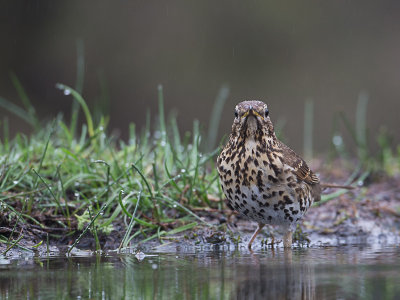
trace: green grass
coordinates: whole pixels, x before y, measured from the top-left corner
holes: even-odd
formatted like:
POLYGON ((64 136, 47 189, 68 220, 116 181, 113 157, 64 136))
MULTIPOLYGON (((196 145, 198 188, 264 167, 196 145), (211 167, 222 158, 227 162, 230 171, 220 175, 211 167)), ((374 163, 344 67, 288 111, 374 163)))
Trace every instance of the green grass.
MULTIPOLYGON (((201 145, 200 123, 194 121, 192 130, 181 136, 176 118, 165 116, 162 85, 158 89, 159 112, 156 119, 148 114, 145 128, 139 134, 134 122, 129 127, 129 139, 125 141, 117 139, 107 132, 107 117, 94 118, 84 99, 77 90, 62 84, 57 85, 68 101, 73 101, 71 121, 67 124, 60 116, 45 125, 40 122, 30 101, 14 73, 12 79, 24 106, 19 107, 0 97, 0 105, 36 128, 30 137, 18 133, 14 139, 9 140, 8 123, 6 119, 1 123, 3 138, 0 142, 0 224, 8 224, 10 230, 5 234, 0 234, 0 242, 7 245, 7 251, 16 246, 26 250, 33 250, 18 244, 24 234, 19 231, 30 223, 48 233, 42 240, 57 239, 67 235, 73 242, 71 251, 88 231, 92 234, 96 244, 96 251, 101 249, 99 236, 109 234, 114 229, 124 232, 119 249, 156 239, 162 241, 173 235, 200 225, 209 225, 197 212, 210 207, 222 209, 224 203, 209 200, 223 199, 214 162, 219 149, 212 149, 216 144, 216 131, 209 131, 206 145, 201 145), (76 126, 80 108, 83 112, 85 122, 79 131, 76 126), (209 149, 205 153, 201 149, 209 149)), ((383 171, 390 175, 400 174, 400 148, 394 151, 389 135, 384 131, 378 136, 379 153, 374 157, 368 147, 366 114, 368 99, 366 94, 360 94, 354 126, 343 113, 338 115, 333 127, 333 143, 336 156, 347 159, 356 156, 358 163, 347 184, 357 180, 364 180, 370 172, 383 171), (350 153, 343 141, 338 123, 343 125, 355 144, 354 153, 350 153)), ((305 107, 304 140, 304 151, 306 156, 313 156, 313 104, 310 100, 305 107)), ((215 104, 209 128, 218 128, 218 124, 228 93, 228 87, 222 87, 215 104)), ((346 192, 340 189, 331 194, 324 195, 320 205, 346 192)))
POLYGON ((354 124, 351 123, 348 116, 343 112, 336 113, 334 118, 332 138, 332 153, 331 158, 335 158, 339 157, 345 161, 350 161, 357 157, 357 165, 354 169, 364 172, 360 176, 365 178, 369 174, 385 174, 389 176, 394 176, 400 174, 400 145, 395 143, 392 137, 384 127, 381 127, 378 136, 373 140, 369 134, 367 117, 369 97, 367 92, 363 91, 359 94, 354 120, 354 124), (350 138, 346 145, 344 135, 347 134, 350 138), (375 142, 375 149, 372 147, 375 142))
MULTIPOLYGON (((135 237, 145 241, 156 238, 160 239, 194 227, 200 224, 209 225, 191 209, 212 206, 221 209, 222 203, 210 203, 208 196, 222 197, 214 161, 217 150, 207 153, 201 153, 200 148, 201 139, 198 121, 194 122, 192 131, 180 136, 176 119, 172 118, 167 120, 164 113, 162 87, 159 87, 159 108, 158 123, 151 127, 152 120, 148 117, 146 128, 138 135, 134 124, 129 125, 130 133, 128 142, 117 139, 107 133, 105 117, 95 124, 85 101, 77 91, 60 83, 57 87, 61 89, 69 101, 71 96, 78 102, 84 113, 86 121, 78 137, 74 135, 75 127, 65 123, 60 116, 28 137, 20 133, 10 142, 7 137, 8 133, 0 144, 0 203, 3 213, 14 226, 14 232, 20 224, 30 223, 43 227, 52 227, 65 228, 67 234, 81 233, 73 245, 75 246, 86 232, 91 231, 96 241, 96 249, 99 250, 98 233, 111 233, 116 223, 126 231, 119 248, 128 247, 135 237), (38 219, 40 215, 49 217, 44 223, 38 219)), ((20 115, 30 115, 28 121, 35 125, 38 121, 33 111, 21 109, 20 115)), ((12 237, 18 236, 15 232, 7 238, 3 235, 0 239, 10 245, 16 242, 12 237)), ((50 232, 50 238, 59 238, 60 236, 50 232)))

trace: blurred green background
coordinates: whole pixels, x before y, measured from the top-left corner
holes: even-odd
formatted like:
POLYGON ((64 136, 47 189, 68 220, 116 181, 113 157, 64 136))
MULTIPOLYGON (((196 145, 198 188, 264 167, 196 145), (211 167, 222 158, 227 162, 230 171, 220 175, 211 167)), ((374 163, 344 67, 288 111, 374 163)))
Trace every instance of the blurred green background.
MULTIPOLYGON (((218 139, 229 132, 236 103, 246 99, 261 99, 269 104, 272 121, 283 123, 286 142, 301 153, 303 140, 304 104, 307 99, 315 101, 314 142, 316 151, 327 151, 331 142, 335 113, 343 111, 353 123, 359 93, 368 94, 368 124, 371 146, 376 143, 376 136, 383 125, 395 139, 399 141, 400 51, 400 2, 394 1, 336 1, 83 1, 0 1, 0 96, 20 105, 20 100, 10 78, 10 72, 15 72, 42 119, 51 119, 61 110, 68 119, 72 102, 54 87, 59 82, 75 87, 77 79, 77 49, 85 53, 83 95, 92 110, 101 110, 110 115, 110 129, 125 139, 128 134, 128 124, 133 121, 140 127, 144 124, 146 109, 150 110, 154 117, 157 113, 157 84, 163 84, 166 111, 176 111, 182 130, 191 128, 193 119, 199 119, 206 127, 218 91, 223 84, 228 84, 230 92, 221 117, 218 139)), ((21 131, 29 133, 29 125, 0 108, 0 120, 7 114, 12 132, 21 131)))

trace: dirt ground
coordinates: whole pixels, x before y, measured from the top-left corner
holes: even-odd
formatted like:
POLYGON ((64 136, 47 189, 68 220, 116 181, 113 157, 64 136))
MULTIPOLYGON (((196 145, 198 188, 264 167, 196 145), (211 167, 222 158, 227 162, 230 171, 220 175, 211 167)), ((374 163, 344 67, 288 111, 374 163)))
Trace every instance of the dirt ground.
MULTIPOLYGON (((400 176, 390 177, 376 174, 367 178, 361 187, 350 191, 325 203, 311 207, 294 235, 294 246, 312 247, 325 246, 335 246, 355 244, 400 244, 400 176)), ((237 247, 245 249, 248 240, 256 227, 255 223, 236 215, 227 208, 223 211, 209 210, 195 212, 213 226, 199 226, 193 229, 174 236, 165 237, 161 242, 156 239, 143 244, 136 240, 132 242, 132 248, 127 251, 133 252, 141 249, 147 250, 174 251, 178 248, 209 247, 237 247)), ((38 225, 28 224, 16 228, 13 238, 17 239, 20 234, 24 236, 18 244, 30 250, 24 250, 19 247, 13 247, 5 256, 10 257, 20 256, 27 252, 37 255, 46 255, 48 250, 47 243, 47 233, 65 234, 61 228, 51 227, 54 222, 50 222, 42 216, 43 222, 50 230, 42 230, 38 225), (43 244, 35 247, 41 240, 43 244)), ((253 249, 283 246, 280 241, 282 234, 279 228, 266 226, 254 243, 253 249)), ((100 235, 101 248, 106 251, 118 249, 124 233, 120 224, 114 224, 115 231, 108 235, 100 235)), ((67 237, 49 240, 49 252, 53 255, 63 254, 80 234, 79 233, 67 237)), ((74 251, 85 251, 90 254, 95 248, 95 243, 92 233, 87 233, 81 240, 74 251)), ((11 233, 13 224, 10 224, 8 216, 0 212, 0 233, 7 238, 11 233)), ((333 174, 336 182, 341 182, 343 174, 333 174)), ((7 249, 6 243, 0 243, 0 254, 7 249)), ((326 174, 321 174, 321 178, 332 178, 332 173, 326 174)), ((332 192, 327 189, 326 193, 332 192)))

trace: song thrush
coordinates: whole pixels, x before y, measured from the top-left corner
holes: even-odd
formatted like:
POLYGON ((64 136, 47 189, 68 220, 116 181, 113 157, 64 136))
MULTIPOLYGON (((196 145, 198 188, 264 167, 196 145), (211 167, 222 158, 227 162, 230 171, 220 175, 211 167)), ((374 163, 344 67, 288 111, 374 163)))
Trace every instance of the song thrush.
POLYGON ((285 247, 291 247, 292 241, 292 233, 297 223, 304 215, 313 202, 320 200, 321 188, 319 179, 309 168, 304 160, 276 137, 273 125, 270 119, 267 105, 260 101, 245 101, 238 104, 235 108, 235 116, 229 141, 218 157, 217 162, 221 185, 230 207, 248 218, 258 223, 258 227, 252 236, 248 244, 249 250, 255 238, 266 224, 281 225, 286 231, 283 242, 285 247))

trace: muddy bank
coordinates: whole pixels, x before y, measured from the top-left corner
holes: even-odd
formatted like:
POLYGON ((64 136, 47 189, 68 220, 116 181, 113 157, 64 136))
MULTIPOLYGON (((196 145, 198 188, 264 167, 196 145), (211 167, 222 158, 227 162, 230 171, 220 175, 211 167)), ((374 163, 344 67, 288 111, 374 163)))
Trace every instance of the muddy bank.
MULTIPOLYGON (((314 206, 309 210, 294 237, 294 246, 331 246, 355 244, 400 244, 400 176, 390 178, 386 177, 373 178, 373 182, 366 181, 364 186, 349 192, 320 205, 314 206)), ((227 208, 223 211, 208 209, 196 213, 212 226, 208 227, 202 225, 190 230, 173 236, 163 237, 161 242, 157 239, 144 243, 137 239, 132 241, 132 248, 126 251, 136 252, 138 248, 147 251, 154 249, 164 251, 176 251, 177 247, 181 248, 206 247, 226 247, 230 249, 237 247, 245 249, 248 240, 256 227, 255 222, 250 222, 236 215, 227 208)), ((19 225, 14 229, 13 238, 23 235, 17 246, 8 251, 6 257, 12 257, 29 254, 34 255, 58 255, 64 253, 73 243, 80 233, 68 236, 60 228, 54 227, 54 223, 47 221, 46 230, 32 224, 19 225), (52 238, 49 233, 56 234, 64 237, 58 239, 52 238)), ((255 242, 253 248, 255 250, 267 247, 282 246, 280 241, 282 234, 279 228, 266 226, 255 242)), ((109 235, 99 234, 101 249, 107 251, 118 249, 124 233, 122 224, 115 223, 113 232, 109 235)), ((95 248, 95 241, 90 231, 81 240, 72 253, 79 255, 86 252, 89 256, 95 248)), ((2 214, 0 218, 0 234, 8 238, 12 232, 12 228, 7 215, 2 214)), ((0 243, 0 254, 7 249, 6 243, 0 243)))

